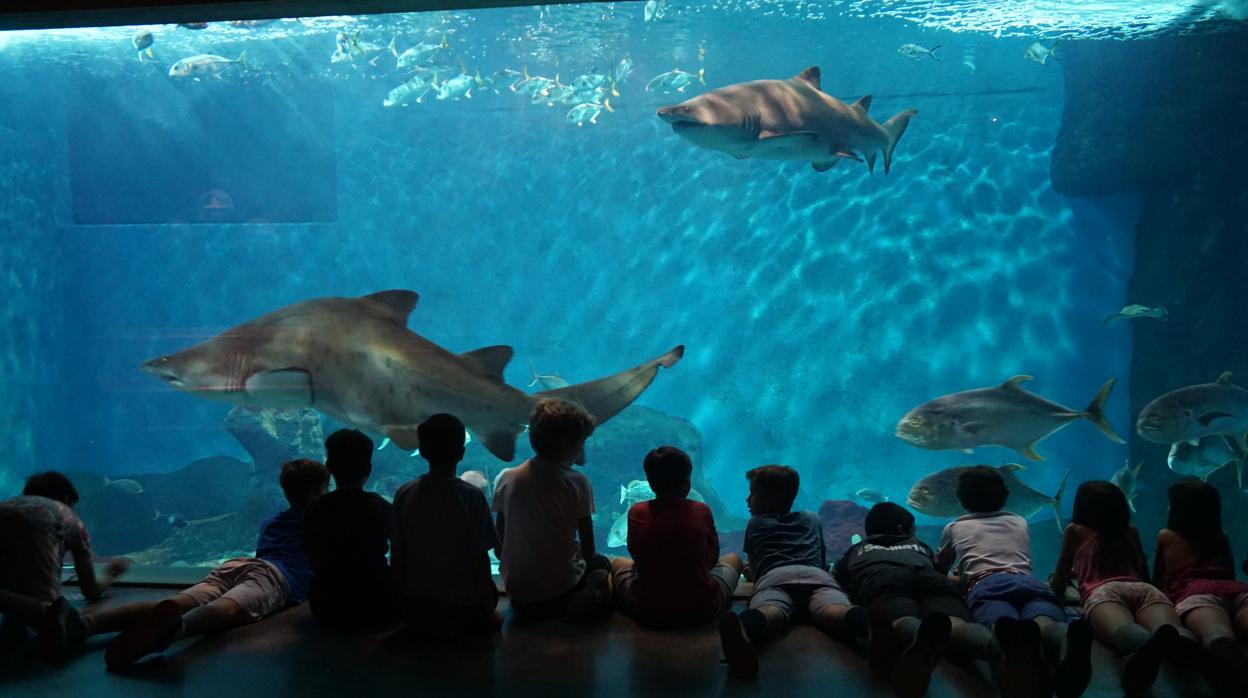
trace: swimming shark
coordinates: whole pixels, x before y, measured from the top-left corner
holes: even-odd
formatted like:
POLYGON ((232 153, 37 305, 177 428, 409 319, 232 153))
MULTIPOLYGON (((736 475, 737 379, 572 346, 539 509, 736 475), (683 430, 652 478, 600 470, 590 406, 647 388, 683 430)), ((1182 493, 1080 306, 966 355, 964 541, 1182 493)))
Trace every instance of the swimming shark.
POLYGON ((407 321, 420 296, 410 290, 389 290, 355 298, 331 297, 306 300, 265 314, 182 351, 147 361, 140 368, 178 389, 200 397, 250 406, 277 408, 310 407, 361 430, 383 434, 403 450, 417 449, 416 426, 438 411, 456 414, 493 455, 506 462, 514 459, 516 437, 525 430, 531 410, 542 398, 560 398, 581 404, 601 425, 632 402, 651 384, 660 367, 669 368, 683 358, 683 345, 630 369, 593 381, 527 395, 503 382, 503 370, 513 354, 511 346, 490 346, 457 355, 407 329, 407 321))
POLYGON ((786 80, 762 80, 733 84, 704 93, 679 104, 658 108, 657 116, 670 125, 675 133, 701 147, 726 153, 739 159, 750 158, 810 161, 815 171, 824 172, 845 158, 866 163, 871 173, 874 169, 877 154, 883 152, 884 173, 889 173, 895 147, 917 110, 907 108, 880 125, 867 115, 873 98, 868 95, 849 105, 820 90, 820 69, 813 66, 786 80))

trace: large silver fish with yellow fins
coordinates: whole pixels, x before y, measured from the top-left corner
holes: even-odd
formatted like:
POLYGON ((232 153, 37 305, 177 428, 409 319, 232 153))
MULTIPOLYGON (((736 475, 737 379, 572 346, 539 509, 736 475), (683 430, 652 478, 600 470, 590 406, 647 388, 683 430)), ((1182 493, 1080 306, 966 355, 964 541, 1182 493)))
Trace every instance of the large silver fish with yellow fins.
POLYGON ((384 434, 403 450, 417 449, 416 426, 436 412, 456 414, 493 455, 505 461, 513 461, 516 437, 524 431, 532 409, 540 398, 563 398, 580 404, 602 424, 627 406, 651 384, 660 367, 671 367, 683 357, 682 345, 634 368, 593 381, 529 395, 503 382, 503 370, 514 353, 509 346, 489 346, 462 354, 454 354, 407 329, 407 320, 419 297, 409 290, 390 290, 355 298, 319 298, 290 305, 233 328, 188 349, 147 361, 140 368, 178 389, 204 398, 258 407, 281 408, 310 407, 362 430, 384 434))
POLYGON ((1124 443, 1104 417, 1104 404, 1116 381, 1113 377, 1105 383, 1083 411, 1073 410, 1029 392, 1020 386, 1033 378, 1027 375, 1017 375, 998 386, 969 390, 942 396, 910 410, 898 423, 895 435, 917 447, 935 450, 962 450, 966 453, 978 446, 997 445, 1014 449, 1030 460, 1039 461, 1045 460, 1034 450, 1037 442, 1072 422, 1081 419, 1088 419, 1115 443, 1124 443))

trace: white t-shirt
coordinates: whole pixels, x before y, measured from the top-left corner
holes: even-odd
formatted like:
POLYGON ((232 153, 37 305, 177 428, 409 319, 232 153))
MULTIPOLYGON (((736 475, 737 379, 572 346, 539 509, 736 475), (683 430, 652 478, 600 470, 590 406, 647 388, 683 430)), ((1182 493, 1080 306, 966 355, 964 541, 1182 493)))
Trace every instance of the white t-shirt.
POLYGON ((1022 517, 1007 511, 964 515, 945 526, 938 548, 937 559, 952 553, 959 559, 958 571, 967 588, 988 574, 1002 572, 1031 575, 1031 562, 1028 525, 1022 517))
POLYGON ((578 520, 590 516, 595 509, 590 479, 582 473, 540 458, 533 458, 517 467, 504 472, 496 485, 492 509, 504 515, 504 525, 500 559, 500 571, 511 599, 521 603, 537 603, 557 597, 579 582, 586 566, 577 541, 578 520))

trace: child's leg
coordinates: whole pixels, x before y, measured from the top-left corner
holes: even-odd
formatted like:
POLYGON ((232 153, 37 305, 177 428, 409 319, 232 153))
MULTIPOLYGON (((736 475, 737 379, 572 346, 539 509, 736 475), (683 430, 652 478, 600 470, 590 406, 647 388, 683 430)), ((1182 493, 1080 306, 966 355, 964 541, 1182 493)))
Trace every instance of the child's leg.
POLYGON ((1164 625, 1173 626, 1181 636, 1191 639, 1196 639, 1191 630, 1183 626, 1173 604, 1167 603, 1153 603, 1140 607, 1135 614, 1137 622, 1154 632, 1164 625))
POLYGON ((1152 632, 1147 628, 1135 622, 1135 617, 1127 606, 1117 602, 1102 602, 1087 611, 1085 615, 1092 629, 1094 636, 1112 647, 1121 655, 1129 655, 1140 649, 1152 636, 1152 632))
POLYGON ((829 583, 828 585, 815 588, 811 591, 806 605, 809 616, 813 625, 829 636, 846 643, 852 642, 851 633, 846 622, 846 618, 851 606, 848 596, 836 585, 829 583))
POLYGON ((992 631, 987 627, 979 623, 969 622, 957 617, 951 617, 951 630, 949 638, 947 653, 950 660, 963 664, 976 660, 982 660, 994 664, 1000 657, 1000 650, 992 631))
POLYGON ((1050 617, 1041 615, 1032 619, 1039 626, 1046 656, 1046 660, 1052 665, 1056 665, 1064 655, 1067 633, 1067 624, 1050 617))
POLYGON ((238 601, 226 596, 200 607, 195 608, 182 615, 182 628, 175 639, 218 634, 243 625, 248 625, 259 620, 255 614, 245 609, 238 601))
POLYGON ((1238 636, 1242 639, 1248 639, 1248 592, 1236 595, 1232 604, 1232 620, 1233 626, 1238 636))
MULTIPOLYGON (((1127 695, 1138 695, 1147 691, 1155 682, 1158 670, 1167 650, 1178 637, 1175 626, 1160 622, 1155 633, 1136 621, 1136 616, 1126 604, 1119 600, 1104 600, 1084 611, 1095 636, 1108 644, 1124 657, 1121 679, 1121 687, 1127 695)), ((1106 594, 1119 599, 1122 595, 1111 589, 1106 589, 1106 594)), ((1098 589, 1098 593, 1116 583, 1111 582, 1098 589)))
MULTIPOLYGON (((86 634, 90 635, 124 631, 128 627, 146 618, 160 601, 141 601, 124 604, 97 612, 82 613, 82 619, 86 628, 86 634)), ((195 603, 187 596, 180 594, 168 598, 175 600, 184 611, 195 607, 195 603)))
POLYGON ((921 698, 926 692, 934 669, 939 660, 943 649, 950 639, 951 626, 949 617, 939 613, 931 613, 920 622, 914 639, 898 658, 893 668, 891 676, 895 697, 900 698, 921 698))
POLYGON ((1225 608, 1217 606, 1200 606, 1187 611, 1181 620, 1184 624, 1204 646, 1208 647, 1215 641, 1225 639, 1234 639, 1235 633, 1230 615, 1225 608))

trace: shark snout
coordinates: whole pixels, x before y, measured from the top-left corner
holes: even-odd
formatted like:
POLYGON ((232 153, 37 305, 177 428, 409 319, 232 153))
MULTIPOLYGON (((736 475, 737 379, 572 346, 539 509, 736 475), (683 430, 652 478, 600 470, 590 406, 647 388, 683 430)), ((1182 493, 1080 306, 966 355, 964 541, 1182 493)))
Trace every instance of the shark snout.
POLYGON ((153 376, 177 386, 181 382, 178 376, 171 367, 168 357, 160 357, 146 362, 141 365, 140 369, 153 376))
POLYGON ((691 126, 702 125, 700 121, 695 117, 692 107, 685 105, 674 105, 660 108, 656 112, 658 117, 675 128, 682 126, 691 126))

